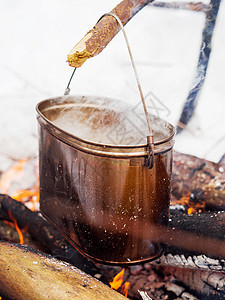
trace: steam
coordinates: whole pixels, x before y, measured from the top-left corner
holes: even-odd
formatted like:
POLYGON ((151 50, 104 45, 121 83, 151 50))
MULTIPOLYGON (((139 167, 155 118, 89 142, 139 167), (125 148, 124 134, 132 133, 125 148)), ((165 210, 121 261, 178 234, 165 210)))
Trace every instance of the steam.
MULTIPOLYGON (((135 107, 123 102, 105 98, 91 97, 63 97, 63 99, 59 99, 54 107, 47 109, 51 111, 49 115, 45 112, 46 117, 51 121, 59 128, 79 138, 92 142, 113 145, 137 145, 146 144, 146 138, 148 134, 148 130, 144 113, 142 107, 135 107)), ((150 119, 154 135, 155 141, 159 141, 167 137, 171 134, 167 122, 156 116, 151 115, 150 119)))

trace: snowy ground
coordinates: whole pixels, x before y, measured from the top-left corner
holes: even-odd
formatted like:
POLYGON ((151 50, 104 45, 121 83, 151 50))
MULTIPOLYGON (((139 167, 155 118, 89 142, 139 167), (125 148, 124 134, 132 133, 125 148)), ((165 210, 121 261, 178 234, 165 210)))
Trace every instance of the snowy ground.
MULTIPOLYGON (((13 163, 10 157, 18 159, 37 154, 37 135, 35 106, 41 100, 63 94, 72 70, 66 62, 66 56, 71 49, 96 22, 102 14, 111 10, 120 1, 88 0, 42 0, 38 1, 18 0, 0 0, 0 31, 1 41, 0 74, 1 85, 0 94, 0 105, 1 109, 0 122, 0 170, 5 170, 13 163)), ((161 112, 161 116, 176 124, 193 78, 199 51, 202 30, 204 22, 204 14, 195 12, 146 7, 126 25, 126 30, 138 70, 144 94, 154 93, 164 104, 168 108, 161 112)), ((206 80, 194 118, 187 130, 176 138, 176 149, 188 153, 216 161, 225 153, 225 95, 225 33, 225 2, 222 1, 213 41, 213 50, 206 80)), ((71 89, 71 94, 98 95, 116 98, 135 104, 140 101, 129 59, 128 53, 121 32, 115 38, 100 55, 86 62, 82 68, 78 69, 72 82, 71 89)))

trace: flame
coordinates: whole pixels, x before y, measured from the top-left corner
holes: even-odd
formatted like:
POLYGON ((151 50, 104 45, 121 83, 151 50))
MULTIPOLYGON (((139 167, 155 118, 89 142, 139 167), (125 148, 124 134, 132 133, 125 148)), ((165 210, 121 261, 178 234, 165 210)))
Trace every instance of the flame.
POLYGON ((12 181, 16 179, 17 179, 23 175, 24 167, 27 160, 27 158, 19 160, 13 167, 12 166, 9 170, 2 174, 1 179, 0 185, 0 189, 2 193, 8 193, 9 187, 12 181))
POLYGON ((111 287, 111 288, 116 290, 120 288, 119 287, 122 285, 123 281, 123 278, 125 270, 125 268, 123 268, 121 272, 120 272, 114 277, 112 282, 109 283, 111 287))
POLYGON ((109 282, 110 285, 112 289, 117 290, 121 287, 121 293, 126 297, 127 297, 130 283, 128 282, 123 283, 123 280, 125 269, 124 267, 121 272, 120 272, 114 277, 112 282, 109 282))
POLYGON ((127 297, 130 284, 130 282, 125 282, 122 287, 121 293, 126 297, 127 297))
POLYGON ((13 222, 16 229, 18 233, 20 241, 20 244, 23 244, 24 242, 23 235, 18 225, 16 220, 13 216, 11 211, 9 209, 8 214, 10 218, 13 222))
POLYGON ((29 202, 29 208, 34 211, 36 207, 36 203, 39 203, 39 188, 37 184, 34 185, 34 186, 29 189, 23 189, 14 191, 10 196, 14 199, 21 202, 25 203, 29 202))
POLYGON ((191 214, 204 211, 205 209, 205 202, 197 201, 195 201, 191 200, 191 193, 189 192, 183 196, 178 200, 171 200, 171 203, 169 204, 174 205, 179 204, 185 207, 188 214, 191 214))
MULTIPOLYGON (((20 160, 7 171, 6 172, 2 174, 0 182, 0 189, 1 193, 9 194, 7 193, 9 193, 10 184, 11 185, 13 181, 18 181, 24 174, 24 169, 26 164, 29 158, 25 158, 20 160)), ((27 203, 25 204, 33 211, 38 209, 37 207, 39 203, 39 187, 37 183, 35 183, 32 187, 25 189, 19 189, 15 190, 8 195, 12 197, 12 198, 23 203, 27 203)))
POLYGON ((195 210, 191 207, 189 207, 187 212, 189 215, 193 213, 194 211, 195 210))

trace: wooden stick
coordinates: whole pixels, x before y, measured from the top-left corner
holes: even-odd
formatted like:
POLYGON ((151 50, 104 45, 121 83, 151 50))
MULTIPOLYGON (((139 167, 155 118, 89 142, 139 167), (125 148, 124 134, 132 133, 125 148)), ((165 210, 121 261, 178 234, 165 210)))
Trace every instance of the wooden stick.
POLYGON ((11 299, 19 300, 30 299, 36 300, 43 299, 66 299, 103 300, 107 299, 112 300, 122 300, 126 298, 99 281, 88 275, 76 268, 66 263, 57 260, 51 257, 23 246, 15 245, 3 242, 0 242, 0 290, 1 296, 11 299))
MULTIPOLYGON (((107 45, 120 30, 120 27, 117 21, 111 16, 104 16, 82 39, 80 42, 75 45, 75 46, 67 56, 69 65, 73 67, 80 67, 87 59, 96 55, 100 53, 107 45)), ((140 9, 154 0, 124 0, 116 6, 111 12, 112 13, 118 16, 124 26, 140 9)))
POLYGON ((173 9, 179 9, 197 11, 204 12, 208 12, 209 8, 209 5, 205 4, 201 2, 178 2, 174 1, 176 2, 156 2, 151 5, 154 7, 166 8, 173 9))
POLYGON ((185 128, 189 121, 192 117, 198 102, 200 92, 204 83, 206 77, 210 56, 212 48, 212 43, 213 33, 215 28, 217 17, 219 11, 221 0, 210 0, 209 8, 206 15, 206 19, 204 27, 202 34, 202 39, 196 73, 192 82, 190 91, 184 104, 183 108, 177 127, 177 133, 181 132, 185 128))

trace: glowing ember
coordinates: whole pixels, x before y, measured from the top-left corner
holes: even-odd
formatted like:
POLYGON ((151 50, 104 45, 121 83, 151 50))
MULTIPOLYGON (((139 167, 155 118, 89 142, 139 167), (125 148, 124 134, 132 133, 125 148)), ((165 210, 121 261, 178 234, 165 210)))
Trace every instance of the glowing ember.
POLYGON ((193 213, 194 211, 195 210, 191 207, 187 209, 189 210, 187 212, 189 215, 193 213))
POLYGON ((10 218, 13 222, 16 229, 18 233, 20 241, 20 244, 23 244, 24 242, 23 235, 18 225, 16 220, 13 216, 10 210, 9 209, 8 214, 10 218))
POLYGON ((117 290, 120 288, 121 288, 121 292, 126 298, 127 296, 130 283, 129 282, 125 282, 123 283, 124 280, 123 280, 125 269, 124 267, 122 270, 122 271, 117 274, 114 278, 112 282, 109 282, 110 285, 112 289, 117 290))
POLYGON ((197 201, 191 199, 191 193, 187 193, 178 200, 176 200, 172 199, 170 205, 176 205, 178 204, 183 206, 188 214, 199 213, 205 211, 205 202, 197 201))

